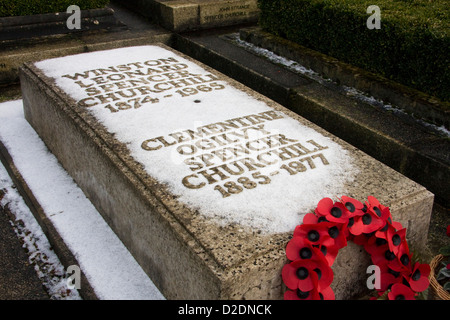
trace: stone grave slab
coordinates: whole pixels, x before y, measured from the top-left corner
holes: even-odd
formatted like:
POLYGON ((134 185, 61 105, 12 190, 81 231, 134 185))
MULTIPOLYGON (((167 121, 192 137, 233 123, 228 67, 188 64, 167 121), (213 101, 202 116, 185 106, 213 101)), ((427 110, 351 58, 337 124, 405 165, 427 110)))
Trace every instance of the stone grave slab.
MULTIPOLYGON (((281 270, 286 261, 284 250, 293 230, 323 197, 351 196, 364 202, 371 194, 390 207, 394 218, 408 228, 408 239, 412 246, 424 246, 434 197, 424 188, 317 126, 265 97, 210 68, 164 45, 153 45, 115 49, 81 54, 25 64, 21 70, 21 80, 25 117, 110 225, 167 299, 279 299, 283 297, 281 270)), ((365 287, 368 258, 360 247, 350 245, 341 250, 333 266, 335 277, 332 287, 338 299, 350 298, 365 287)))
POLYGON ((182 31, 227 26, 257 21, 259 12, 257 4, 257 0, 144 0, 142 1, 131 1, 127 2, 127 6, 144 15, 149 16, 159 22, 165 27, 173 31, 182 31))

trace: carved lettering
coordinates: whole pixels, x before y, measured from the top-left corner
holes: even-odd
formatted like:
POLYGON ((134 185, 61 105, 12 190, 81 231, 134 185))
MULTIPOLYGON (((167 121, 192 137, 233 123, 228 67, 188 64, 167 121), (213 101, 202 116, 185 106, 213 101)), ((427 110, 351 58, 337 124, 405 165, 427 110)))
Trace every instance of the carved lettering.
MULTIPOLYGON (((328 147, 306 137, 291 137, 281 132, 275 132, 271 123, 285 118, 284 113, 274 110, 261 112, 223 120, 192 128, 167 133, 154 137, 149 137, 141 142, 141 149, 150 152, 160 152, 169 150, 181 158, 181 165, 186 167, 186 174, 181 179, 181 183, 186 189, 196 190, 211 188, 218 191, 217 195, 224 198, 269 184, 278 175, 292 176, 311 170, 319 170, 323 166, 330 165, 325 152, 328 147)), ((109 113, 114 117, 116 113, 137 110, 159 103, 164 99, 183 99, 191 97, 190 102, 199 102, 202 96, 226 89, 227 84, 215 75, 205 71, 200 74, 188 65, 173 57, 139 61, 63 75, 66 81, 71 81, 85 93, 85 97, 79 100, 77 104, 79 108, 96 109, 109 113)), ((243 10, 248 9, 248 5, 237 5, 220 8, 220 15, 236 15, 243 10)))

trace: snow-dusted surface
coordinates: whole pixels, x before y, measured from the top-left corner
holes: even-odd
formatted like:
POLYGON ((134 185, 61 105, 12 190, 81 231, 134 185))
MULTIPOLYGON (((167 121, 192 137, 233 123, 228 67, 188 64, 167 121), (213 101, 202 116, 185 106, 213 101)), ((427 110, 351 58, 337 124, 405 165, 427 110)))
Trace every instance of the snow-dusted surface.
MULTIPOLYGON (((43 61, 35 64, 48 76, 54 78, 57 84, 77 101, 85 100, 89 105, 97 104, 87 108, 120 141, 128 145, 134 159, 143 164, 149 174, 168 186, 172 193, 179 196, 180 200, 197 210, 201 214, 214 219, 221 224, 236 223, 268 233, 292 231, 306 213, 312 209, 321 198, 332 195, 340 196, 346 192, 344 185, 352 181, 358 169, 353 166, 351 155, 330 139, 310 128, 284 115, 282 119, 264 122, 264 131, 249 130, 247 139, 238 139, 231 131, 243 134, 242 128, 224 131, 237 141, 227 146, 235 146, 272 135, 281 134, 290 139, 312 148, 306 141, 311 140, 328 148, 321 152, 329 164, 323 164, 319 158, 315 158, 313 168, 303 161, 307 169, 300 173, 291 175, 280 167, 291 162, 278 160, 276 164, 257 169, 271 179, 269 184, 259 184, 254 188, 242 188, 242 192, 234 193, 224 198, 217 188, 227 189, 225 182, 237 182, 238 177, 252 179, 255 171, 249 171, 224 181, 208 184, 197 171, 184 163, 192 157, 201 162, 200 156, 204 154, 211 155, 211 150, 199 150, 194 154, 182 154, 176 149, 182 145, 188 145, 182 150, 187 150, 202 138, 182 142, 151 151, 142 149, 142 142, 162 136, 172 143, 170 134, 196 129, 210 124, 273 110, 264 103, 231 86, 224 81, 214 80, 214 88, 192 94, 176 92, 187 87, 171 87, 169 80, 163 77, 161 65, 172 66, 176 63, 158 64, 157 59, 175 59, 180 70, 190 72, 183 78, 199 76, 206 80, 210 74, 198 65, 184 59, 173 52, 157 46, 143 46, 88 53, 43 61), (155 103, 148 102, 136 108, 125 106, 127 110, 119 110, 120 105, 111 99, 104 103, 95 102, 96 95, 105 96, 131 84, 127 81, 137 78, 126 72, 138 69, 142 71, 150 70, 164 91, 158 93, 154 81, 147 86, 156 92, 149 93, 152 99, 160 99, 155 103), (188 188, 182 183, 183 178, 193 174, 197 175, 190 179, 199 185, 201 181, 207 184, 197 189, 188 188), (106 82, 108 76, 115 80, 106 82), (109 71, 112 67, 121 70, 109 71), (117 111, 111 113, 111 106, 117 111), (145 66, 144 61, 152 61, 145 66), (107 86, 113 83, 113 88, 107 86)), ((246 157, 242 156, 221 162, 215 157, 212 164, 201 169, 206 170, 246 157)), ((261 153, 253 152, 248 157, 254 159, 261 153)), ((176 76, 175 67, 169 72, 176 76)), ((222 148, 216 144, 212 151, 222 148)), ((144 80, 151 79, 146 76, 140 78, 144 80)), ((208 140, 212 135, 202 137, 208 140)), ((195 84, 187 88, 197 88, 195 84)), ((143 96, 138 94, 141 101, 143 96)))
POLYGON ((0 162, 0 189, 4 195, 0 202, 0 206, 8 208, 15 218, 14 221, 10 222, 16 234, 21 240, 29 256, 28 261, 33 266, 51 299, 58 300, 80 300, 81 298, 77 290, 69 288, 68 283, 68 274, 66 274, 64 267, 55 253, 42 230, 29 209, 15 187, 4 166, 0 162))
MULTIPOLYGON (((22 100, 19 100, 0 104, 0 139, 6 147, 11 155, 15 164, 58 232, 79 263, 82 272, 87 278, 100 299, 165 299, 162 295, 114 233, 64 169, 60 165, 25 119, 23 115, 22 100)), ((3 166, 0 170, 0 189, 6 189, 7 193, 1 204, 7 204, 16 215, 16 219, 24 221, 25 226, 31 233, 32 240, 23 240, 34 246, 35 242, 43 243, 35 254, 44 255, 50 260, 49 264, 56 265, 57 272, 63 276, 61 266, 57 267, 56 257, 49 248, 49 244, 44 241, 45 237, 33 217, 14 190, 3 166)), ((58 282, 49 284, 58 296, 58 290, 64 290, 64 285, 58 282)), ((68 298, 80 298, 75 293, 68 298)))
MULTIPOLYGON (((227 36, 232 42, 239 46, 256 55, 263 57, 276 64, 282 65, 293 72, 304 75, 322 84, 331 83, 331 79, 322 77, 320 74, 310 69, 305 67, 296 61, 280 56, 269 50, 257 46, 253 44, 240 39, 240 33, 234 33, 227 36)), ((355 88, 335 83, 334 84, 342 89, 346 95, 373 106, 379 108, 404 116, 409 114, 403 109, 399 107, 383 101, 355 88)), ((414 120, 421 125, 439 134, 448 138, 450 137, 450 131, 443 125, 439 126, 431 123, 412 114, 414 120)))

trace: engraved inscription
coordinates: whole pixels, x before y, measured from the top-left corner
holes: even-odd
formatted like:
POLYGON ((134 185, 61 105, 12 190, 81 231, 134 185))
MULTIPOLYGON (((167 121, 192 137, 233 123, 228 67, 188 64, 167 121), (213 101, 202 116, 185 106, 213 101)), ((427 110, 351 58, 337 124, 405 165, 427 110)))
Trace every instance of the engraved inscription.
POLYGON ((189 189, 200 189, 210 186, 224 198, 268 184, 278 175, 290 176, 299 174, 308 170, 313 170, 330 164, 323 152, 329 147, 323 146, 310 139, 298 140, 280 133, 273 133, 266 129, 266 123, 285 118, 282 113, 275 111, 267 111, 260 113, 226 120, 199 127, 152 138, 143 141, 140 147, 144 150, 154 152, 164 148, 175 148, 176 152, 184 157, 184 163, 191 173, 182 178, 181 182, 183 186, 189 189), (260 172, 263 168, 267 172, 268 167, 270 174, 264 174, 260 172))
POLYGON ((228 20, 232 19, 243 18, 250 16, 254 14, 255 8, 255 4, 236 4, 234 5, 228 5, 216 8, 210 8, 207 13, 205 13, 202 20, 206 23, 212 23, 216 21, 228 20))
POLYGON ((166 99, 174 96, 187 97, 203 92, 212 92, 226 88, 215 75, 209 73, 199 74, 190 72, 187 64, 181 63, 173 57, 135 62, 69 74, 61 76, 71 80, 86 93, 87 97, 77 101, 78 106, 86 108, 102 106, 114 114, 121 111, 140 108, 144 106, 159 103, 161 99, 166 99))
MULTIPOLYGON (((57 86, 72 99, 66 103, 94 128, 99 124, 99 132, 107 132, 109 146, 121 145, 111 151, 126 161, 131 170, 137 164, 138 173, 152 178, 150 188, 161 188, 161 196, 172 195, 181 203, 200 215, 224 225, 237 224, 271 232, 292 230, 298 223, 298 219, 322 198, 330 194, 344 194, 359 171, 354 162, 351 153, 301 118, 241 85, 202 65, 167 48, 158 46, 138 46, 93 52, 42 61, 35 64, 57 86)), ((226 1, 220 14, 225 14, 235 9, 226 7, 250 2, 226 1)), ((211 14, 216 13, 220 6, 208 9, 211 14)))

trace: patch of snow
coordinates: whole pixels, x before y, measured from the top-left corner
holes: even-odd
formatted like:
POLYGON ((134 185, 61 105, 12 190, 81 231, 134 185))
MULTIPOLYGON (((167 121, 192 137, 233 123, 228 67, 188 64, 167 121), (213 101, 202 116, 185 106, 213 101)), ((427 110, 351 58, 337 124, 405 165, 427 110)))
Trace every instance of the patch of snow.
POLYGON ((259 47, 253 44, 240 39, 239 33, 234 33, 227 36, 232 41, 237 45, 259 56, 263 57, 272 62, 283 66, 295 73, 302 74, 306 76, 322 83, 326 82, 330 82, 331 80, 323 78, 320 74, 311 69, 307 68, 296 61, 292 60, 276 54, 270 50, 259 47))
MULTIPOLYGON (((253 44, 240 39, 239 33, 235 33, 228 35, 229 39, 239 46, 259 56, 264 57, 273 63, 282 65, 292 72, 304 75, 322 84, 331 82, 331 80, 323 77, 318 73, 311 69, 306 68, 297 62, 278 55, 271 51, 257 46, 253 44)), ((450 132, 444 125, 439 126, 422 119, 409 114, 401 108, 385 102, 355 88, 343 85, 339 85, 334 82, 334 84, 342 89, 346 95, 376 107, 404 116, 412 117, 419 124, 445 137, 450 138, 450 132)))
MULTIPOLYGON (((196 189, 187 188, 182 182, 185 177, 195 174, 191 179, 199 183, 203 177, 195 170, 186 165, 186 161, 199 161, 203 155, 211 155, 209 147, 200 150, 193 145, 211 136, 186 140, 154 151, 143 150, 142 143, 147 140, 165 136, 168 141, 170 134, 190 130, 216 123, 274 110, 265 103, 230 85, 224 80, 216 79, 214 90, 199 90, 194 94, 183 94, 178 87, 170 87, 170 81, 160 80, 158 88, 164 88, 164 92, 157 92, 155 83, 146 85, 153 90, 151 97, 159 102, 145 104, 139 107, 111 112, 108 102, 87 108, 118 140, 128 146, 134 159, 142 164, 148 173, 169 187, 170 191, 201 214, 211 218, 220 224, 238 224, 267 233, 292 231, 306 213, 313 209, 320 199, 330 195, 342 195, 346 193, 346 184, 351 182, 358 171, 354 166, 351 155, 333 140, 278 111, 278 119, 262 123, 265 133, 250 131, 252 135, 242 140, 233 135, 234 140, 227 146, 237 146, 272 135, 281 134, 291 140, 312 148, 307 141, 312 140, 318 144, 327 147, 322 153, 326 161, 316 158, 312 165, 304 161, 305 171, 291 175, 280 167, 291 162, 278 160, 277 164, 260 167, 256 170, 270 178, 271 182, 252 188, 240 187, 242 192, 235 192, 224 198, 219 189, 227 190, 226 182, 239 183, 238 177, 254 180, 254 171, 247 170, 232 179, 210 183, 196 189), (196 152, 179 152, 183 144, 185 149, 196 148, 196 152)), ((48 76, 54 78, 57 85, 77 101, 94 97, 89 93, 98 90, 104 95, 109 84, 124 86, 129 79, 135 79, 131 73, 104 71, 112 66, 124 70, 131 68, 157 73, 157 59, 175 60, 189 75, 210 78, 210 74, 200 66, 170 51, 158 46, 140 46, 88 53, 42 61, 35 64, 48 76), (90 76, 74 78, 77 73, 87 75, 87 70, 90 76), (109 76, 119 81, 103 82, 109 76), (84 88, 74 81, 82 79, 84 88), (148 65, 156 65, 149 70, 148 65)), ((238 159, 234 157, 230 160, 220 161, 215 157, 212 165, 202 168, 206 170, 224 164, 229 164, 238 159)), ((253 152, 248 157, 255 159, 261 153, 253 152)), ((213 149, 218 150, 217 144, 213 149)))
POLYGON ((23 243, 23 248, 25 248, 29 257, 29 262, 34 268, 52 300, 80 300, 81 298, 77 290, 71 289, 68 285, 68 276, 63 266, 56 255, 41 228, 15 187, 4 166, 0 162, 0 189, 4 195, 0 202, 0 206, 7 208, 14 215, 15 219, 10 222, 16 234, 23 243))
MULTIPOLYGON (((60 165, 55 157, 48 150, 40 138, 24 118, 22 100, 0 103, 0 138, 12 157, 15 164, 50 220, 67 246, 75 256, 80 265, 81 272, 85 275, 98 297, 107 300, 138 300, 149 299, 158 300, 164 298, 126 248, 106 223, 102 217, 67 173, 60 165)), ((37 226, 28 222, 32 217, 20 216, 34 236, 41 239, 37 226)), ((12 201, 9 197, 14 197, 12 192, 8 189, 9 196, 3 201, 8 201, 10 207, 15 206, 16 201, 12 201)), ((25 210, 24 205, 17 204, 20 208, 20 212, 25 210)), ((2 172, 2 181, 7 179, 2 172)), ((45 256, 51 256, 46 250, 45 256)))

